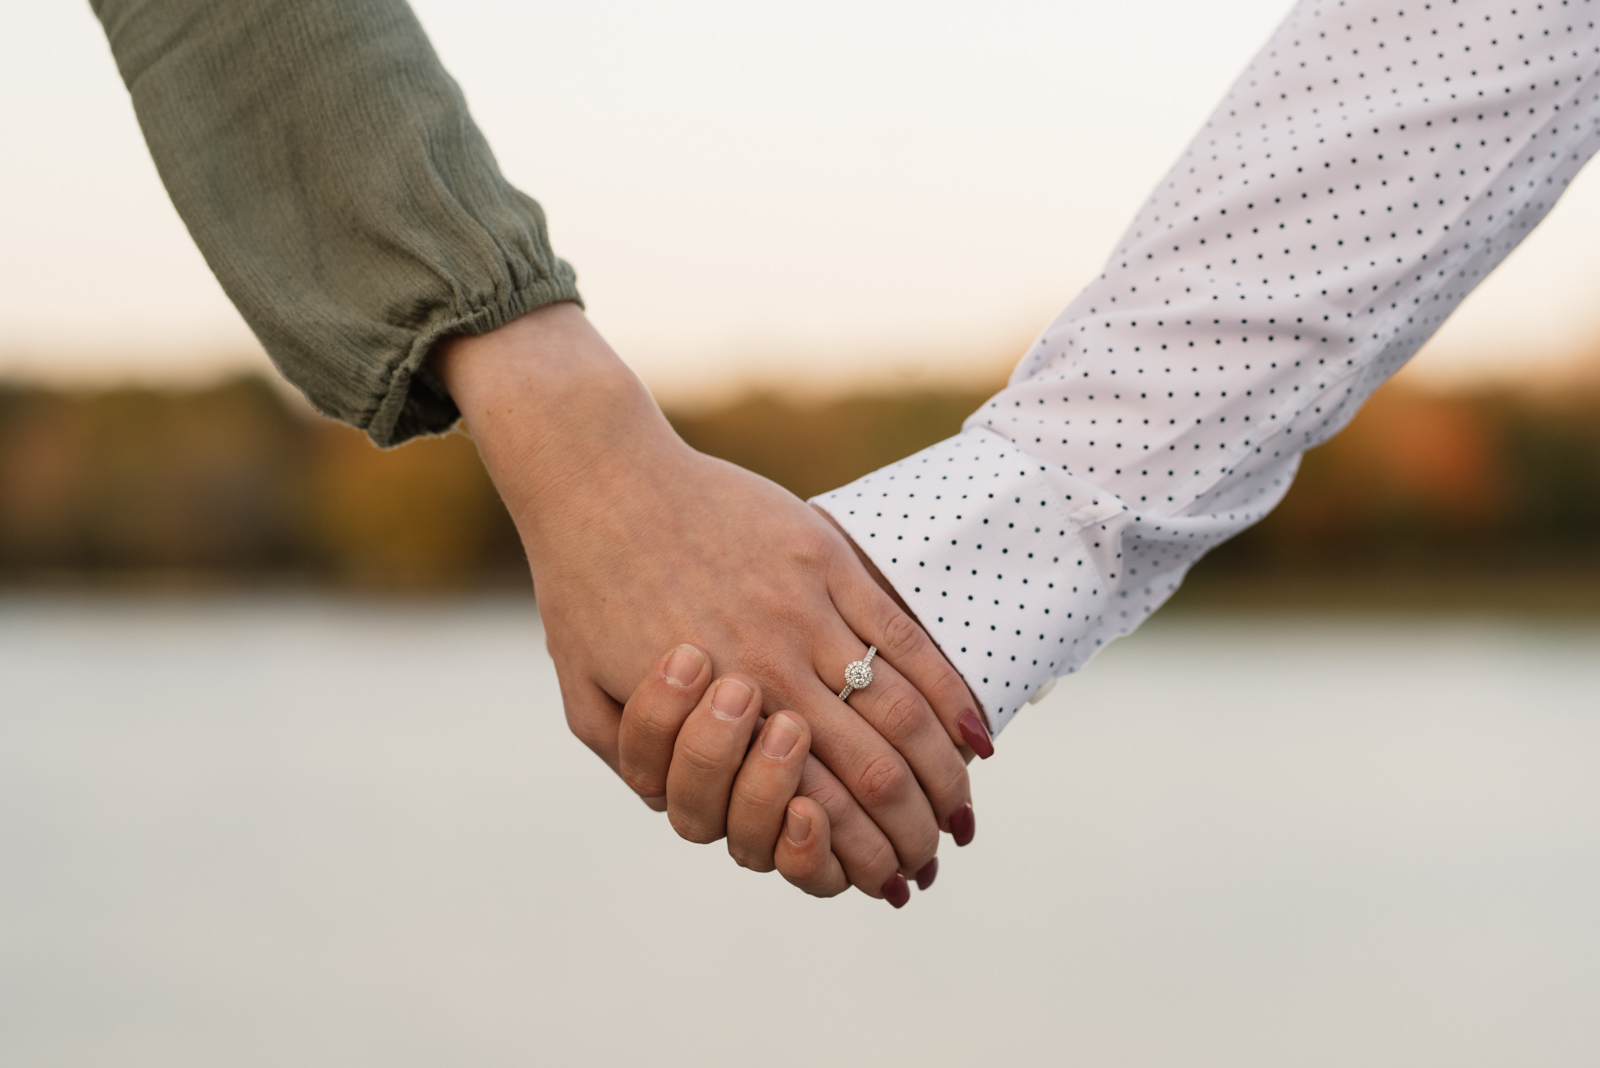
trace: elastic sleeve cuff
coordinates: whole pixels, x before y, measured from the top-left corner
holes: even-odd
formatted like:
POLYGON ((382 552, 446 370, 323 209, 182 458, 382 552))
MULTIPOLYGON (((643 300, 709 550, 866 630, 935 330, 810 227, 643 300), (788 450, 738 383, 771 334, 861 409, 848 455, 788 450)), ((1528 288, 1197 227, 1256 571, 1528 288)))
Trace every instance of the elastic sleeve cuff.
POLYGON ((571 267, 560 260, 558 275, 509 295, 506 299, 464 315, 448 315, 421 330, 390 367, 387 388, 379 392, 377 404, 367 421, 357 423, 379 447, 392 447, 418 436, 444 433, 457 423, 461 413, 442 382, 425 363, 437 344, 447 336, 484 334, 543 306, 568 301, 583 305, 571 267))
POLYGON ((323 413, 365 430, 382 447, 450 428, 460 415, 441 382, 425 368, 428 355, 443 336, 484 332, 545 304, 578 298, 573 269, 554 255, 542 208, 506 181, 458 86, 444 69, 406 0, 93 0, 164 184, 211 269, 276 366, 323 413))
POLYGON ((994 432, 975 427, 811 501, 832 516, 885 575, 972 690, 996 734, 1055 677, 1088 659, 1081 645, 1105 603, 1107 587, 1092 550, 1046 480, 1043 465, 994 432))

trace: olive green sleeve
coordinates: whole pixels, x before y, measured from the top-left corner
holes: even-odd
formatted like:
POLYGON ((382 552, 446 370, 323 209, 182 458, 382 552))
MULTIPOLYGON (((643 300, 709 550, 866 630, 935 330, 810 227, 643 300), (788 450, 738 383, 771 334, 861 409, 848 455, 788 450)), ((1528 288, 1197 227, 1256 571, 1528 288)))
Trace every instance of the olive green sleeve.
POLYGON ((211 268, 281 372, 322 412, 363 429, 381 446, 448 429, 459 410, 423 362, 438 339, 453 334, 482 333, 547 303, 579 300, 572 268, 552 253, 540 205, 509 185, 406 0, 90 0, 106 32, 163 183, 211 268))

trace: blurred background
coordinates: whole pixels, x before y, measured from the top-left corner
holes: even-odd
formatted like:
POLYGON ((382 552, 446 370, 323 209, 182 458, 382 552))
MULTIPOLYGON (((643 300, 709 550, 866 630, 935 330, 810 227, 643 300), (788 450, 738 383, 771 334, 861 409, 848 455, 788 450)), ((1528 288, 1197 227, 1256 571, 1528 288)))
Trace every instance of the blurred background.
MULTIPOLYGON (((557 249, 577 266, 593 319, 646 380, 690 443, 766 474, 803 496, 831 488, 945 436, 1001 382, 1033 336, 1088 279, 1160 175, 1287 7, 1253 0, 1220 10, 1155 0, 1120 7, 1013 0, 981 11, 957 4, 824 3, 797 10, 695 0, 657 7, 618 0, 569 8, 479 0, 452 6, 424 1, 416 6, 512 178, 547 205, 557 249)), ((274 372, 206 269, 161 189, 106 46, 87 5, 24 0, 9 7, 0 52, 5 164, 0 179, 0 583, 15 586, 328 585, 417 590, 527 589, 514 536, 466 440, 447 437, 380 455, 350 431, 314 417, 274 372)), ((1201 567, 1184 598, 1413 600, 1599 606, 1600 263, 1590 251, 1600 227, 1600 172, 1584 173, 1550 216, 1341 439, 1312 455, 1284 509, 1201 567)))
MULTIPOLYGON (((1600 1042, 1583 1009, 1600 995, 1597 843, 1600 641, 1600 170, 1585 171, 1542 226, 1336 441, 1310 454, 1287 501, 1265 522, 1204 560, 1158 623, 1108 652, 1005 734, 997 762, 974 771, 984 833, 903 916, 858 897, 818 905, 677 841, 565 733, 520 547, 467 438, 452 435, 384 452, 313 413, 276 375, 212 279, 163 193, 89 5, 12 0, 0 21, 0 639, 0 1063, 522 1063, 545 1056, 697 1063, 891 1060, 1174 1064, 1595 1062, 1600 1042)), ((420 0, 415 5, 513 181, 542 201, 600 328, 647 381, 686 440, 809 496, 947 436, 1002 381, 1035 332, 1095 273, 1120 231, 1288 4, 823 1, 799 7, 715 2, 420 0)))

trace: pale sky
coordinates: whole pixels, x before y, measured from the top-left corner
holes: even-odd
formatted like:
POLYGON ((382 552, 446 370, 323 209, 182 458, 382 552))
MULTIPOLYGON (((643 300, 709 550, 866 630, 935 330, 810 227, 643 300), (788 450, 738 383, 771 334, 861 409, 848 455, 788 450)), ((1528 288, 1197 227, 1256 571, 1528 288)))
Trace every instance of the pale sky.
MULTIPOLYGON (((557 251, 576 265, 593 320, 660 394, 677 399, 758 381, 830 390, 861 382, 996 376, 1096 271, 1134 212, 1289 5, 1284 0, 954 3, 943 0, 821 0, 791 5, 708 0, 593 0, 567 5, 516 0, 419 0, 417 7, 512 180, 546 206, 557 251)), ((266 360, 204 266, 155 177, 117 72, 86 0, 6 0, 0 33, 0 372, 70 381, 187 379, 266 360)), ((1600 174, 1590 168, 1543 226, 1456 316, 1419 360, 1420 376, 1445 381, 1527 377, 1556 366, 1575 349, 1600 349, 1600 174)))

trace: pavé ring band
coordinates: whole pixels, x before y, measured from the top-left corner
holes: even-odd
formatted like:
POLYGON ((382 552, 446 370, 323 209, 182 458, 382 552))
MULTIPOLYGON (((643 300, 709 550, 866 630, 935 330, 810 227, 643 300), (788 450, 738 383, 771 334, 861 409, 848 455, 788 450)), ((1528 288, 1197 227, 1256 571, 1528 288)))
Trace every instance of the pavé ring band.
POLYGON ((873 679, 873 674, 870 664, 876 652, 875 646, 870 645, 864 659, 850 663, 844 671, 846 684, 838 695, 841 700, 845 700, 855 690, 863 689, 870 685, 873 679))

